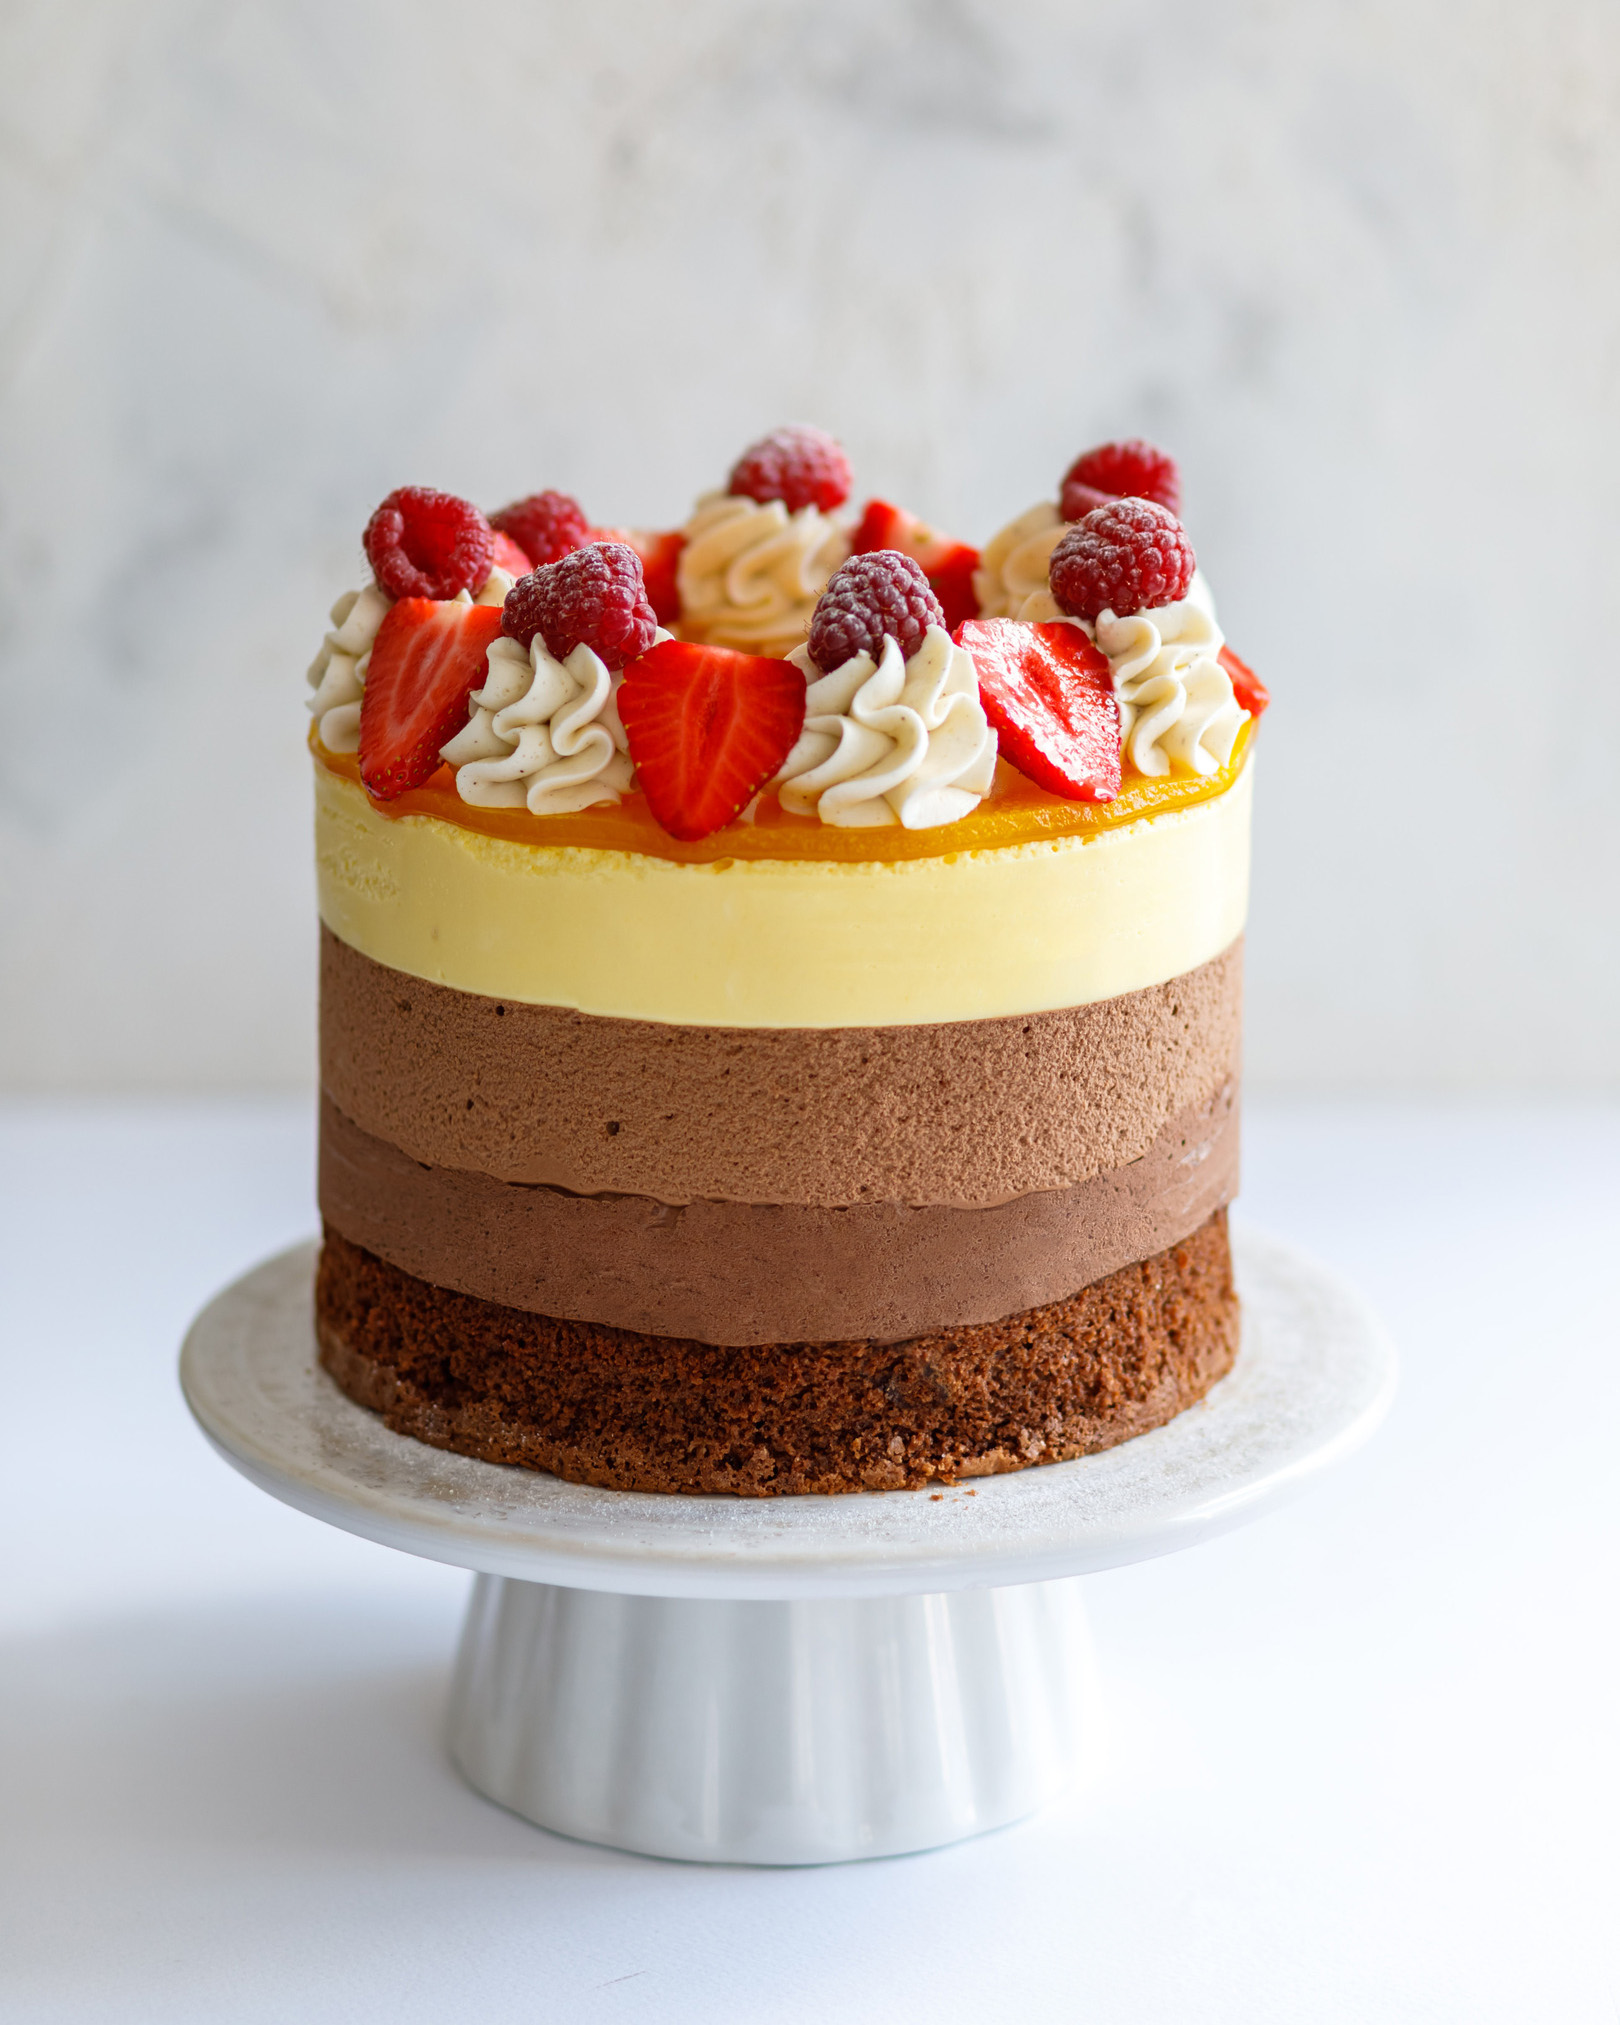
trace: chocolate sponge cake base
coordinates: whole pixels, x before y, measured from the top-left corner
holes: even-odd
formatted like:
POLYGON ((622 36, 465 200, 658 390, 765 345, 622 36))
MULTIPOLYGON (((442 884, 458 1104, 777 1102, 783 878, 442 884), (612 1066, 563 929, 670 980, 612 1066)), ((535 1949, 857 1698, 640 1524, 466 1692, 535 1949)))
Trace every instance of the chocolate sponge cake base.
POLYGON ((620 1490, 760 1496, 901 1489, 1020 1469, 1104 1449, 1167 1422, 1232 1368, 1240 1327, 1223 1209, 1182 1241, 1060 1300, 1001 1319, 888 1343, 859 1341, 727 1347, 554 1318, 498 1305, 412 1276, 327 1229, 315 1290, 322 1363, 342 1389, 400 1433, 474 1457, 549 1471, 567 1480, 620 1490))

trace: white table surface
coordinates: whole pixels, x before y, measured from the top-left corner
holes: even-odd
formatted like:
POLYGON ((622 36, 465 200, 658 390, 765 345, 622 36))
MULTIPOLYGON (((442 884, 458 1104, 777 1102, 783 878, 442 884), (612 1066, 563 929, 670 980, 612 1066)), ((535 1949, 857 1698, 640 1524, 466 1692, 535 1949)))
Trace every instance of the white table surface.
POLYGON ((311 1227, 311 1131, 303 1105, 17 1106, 0 1115, 0 1397, 0 2020, 31 2021, 476 2021, 981 2019, 1317 2025, 1336 2020, 1588 2021, 1620 2017, 1620 1513, 1614 1457, 1620 1420, 1620 1113, 1586 1108, 1249 1107, 1244 1210, 1360 1283, 1403 1350, 1403 1395, 1375 1443, 1301 1503, 1189 1553, 1088 1580, 1113 1719, 1108 1753, 1091 1784, 1025 1825, 935 1854, 813 1871, 714 1870, 629 1857, 547 1836, 475 1797, 450 1771, 437 1734, 466 1576, 326 1529, 255 1492, 209 1452, 178 1399, 174 1354, 189 1314, 224 1280, 311 1227))

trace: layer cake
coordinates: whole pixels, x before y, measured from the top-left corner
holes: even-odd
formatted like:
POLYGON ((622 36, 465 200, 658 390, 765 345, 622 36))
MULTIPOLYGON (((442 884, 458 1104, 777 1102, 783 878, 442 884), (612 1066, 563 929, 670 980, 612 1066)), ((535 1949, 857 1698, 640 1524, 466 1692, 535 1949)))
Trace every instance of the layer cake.
POLYGON ((618 1489, 758 1494, 897 1489, 1023 1467, 1103 1448, 1171 1418, 1228 1370, 1239 1342, 1224 1215, 1235 1188, 1252 733, 1265 693, 1226 646, 1175 511, 1174 468, 1141 445, 1106 445, 980 554, 877 499, 857 518, 838 446, 804 429, 756 445, 680 531, 598 530, 563 494, 539 494, 493 516, 420 488, 391 496, 366 532, 374 582, 340 603, 312 677, 321 937, 320 1344, 332 1377, 404 1435, 618 1489))

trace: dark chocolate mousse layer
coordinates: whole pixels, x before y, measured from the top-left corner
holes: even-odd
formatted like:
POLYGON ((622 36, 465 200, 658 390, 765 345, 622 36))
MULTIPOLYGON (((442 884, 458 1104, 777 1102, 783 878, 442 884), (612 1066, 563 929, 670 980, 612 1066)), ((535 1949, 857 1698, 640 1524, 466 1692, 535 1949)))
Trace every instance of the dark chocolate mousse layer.
POLYGON ((1186 1237, 1235 1195, 1238 1175, 1237 1088, 1228 1083, 1208 1106, 1173 1117, 1141 1157, 1067 1189, 1039 1191, 987 1209, 872 1201, 847 1207, 696 1201, 676 1206, 632 1194, 587 1195, 423 1164, 365 1133, 326 1098, 321 1115, 319 1195, 328 1227, 418 1278, 513 1309, 731 1346, 860 1337, 888 1341, 943 1327, 984 1323, 1050 1302, 1186 1237))
POLYGON ((464 993, 376 964, 322 929, 322 1084, 336 1107, 368 1137, 398 1147, 415 1162, 590 1195, 645 1196, 665 1203, 997 1205, 1040 1191, 1066 1190, 1147 1157, 1178 1118, 1208 1108, 1239 1073, 1242 945, 1161 985, 1074 1009, 945 1024, 828 1029, 708 1028, 609 1018, 464 993))
POLYGON ((316 1307, 322 1362, 350 1397, 381 1413, 391 1428, 443 1448, 620 1490, 758 1495, 897 1489, 1019 1469, 1103 1449, 1170 1420, 1232 1367, 1240 1331, 1223 1210, 1181 1242, 1057 1301, 988 1324, 921 1334, 903 1342, 782 1343, 741 1349, 540 1316, 430 1284, 328 1231, 317 1280, 316 1307))

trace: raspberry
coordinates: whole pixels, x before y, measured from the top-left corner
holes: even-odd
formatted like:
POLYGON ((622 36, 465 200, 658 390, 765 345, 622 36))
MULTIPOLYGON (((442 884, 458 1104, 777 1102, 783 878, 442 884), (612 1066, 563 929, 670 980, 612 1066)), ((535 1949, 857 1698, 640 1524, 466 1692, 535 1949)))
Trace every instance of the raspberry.
POLYGON ((831 577, 815 608, 809 630, 809 656, 824 674, 834 671, 863 650, 878 659, 885 636, 894 637, 905 660, 917 651, 929 627, 944 624, 943 609, 920 564, 897 550, 878 550, 850 557, 831 577))
POLYGON ((1171 457, 1140 438, 1097 446, 1076 459, 1064 477, 1059 505, 1065 521, 1077 522, 1109 498, 1124 496, 1146 498, 1180 515, 1180 491, 1178 470, 1171 457))
POLYGON ((490 516, 490 527, 507 535, 529 557, 531 568, 542 567, 587 544, 590 538, 589 522, 582 508, 571 496, 549 489, 514 502, 490 516))
POLYGON ((829 513, 845 501, 852 487, 852 472, 842 447, 827 433, 810 425, 789 425, 773 432, 746 450, 732 469, 727 489, 731 495, 747 497, 764 504, 779 499, 791 513, 811 505, 829 513))
POLYGON ((1064 612, 1093 622, 1104 609, 1123 616, 1175 602, 1185 596, 1196 566, 1195 554, 1178 519, 1162 505, 1140 498, 1117 498, 1092 511, 1064 535, 1050 556, 1049 583, 1054 600, 1064 612))
POLYGON ((658 623, 646 595, 640 558, 627 545, 613 541, 585 545, 520 579, 509 592, 502 611, 501 632, 528 647, 538 632, 552 656, 561 661, 580 643, 587 644, 610 670, 618 670, 652 646, 658 623))
POLYGON ((1119 496, 1067 478, 1063 485, 1060 503, 1061 518, 1071 523, 1081 520, 1090 512, 1119 496))
POLYGON ((375 511, 364 532, 364 548, 379 587, 394 599, 416 597, 439 601, 454 599, 462 590, 476 591, 489 576, 494 545, 491 526, 470 502, 427 487, 405 487, 392 492, 375 511))

